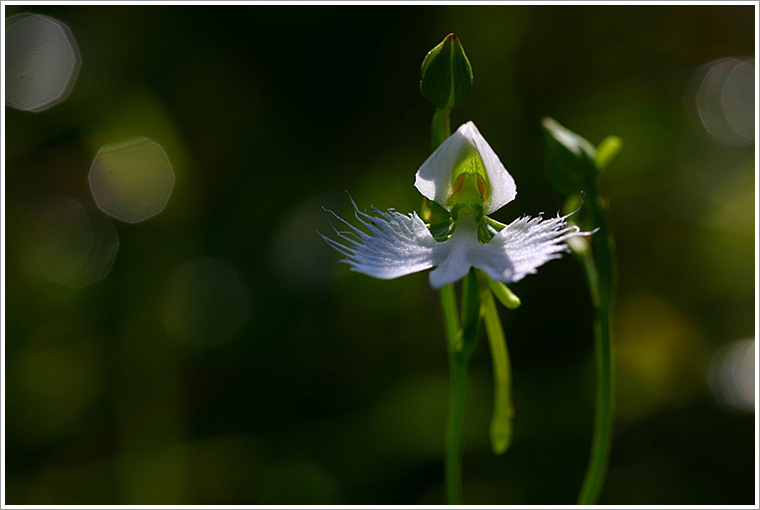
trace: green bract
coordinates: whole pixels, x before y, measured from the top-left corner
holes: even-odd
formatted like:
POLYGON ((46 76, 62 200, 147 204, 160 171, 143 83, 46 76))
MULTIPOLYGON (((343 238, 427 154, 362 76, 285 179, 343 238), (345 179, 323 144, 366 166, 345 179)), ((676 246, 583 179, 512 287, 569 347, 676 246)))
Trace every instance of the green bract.
POLYGON ((443 41, 431 50, 422 62, 420 88, 422 95, 440 109, 450 109, 461 104, 472 88, 473 76, 471 65, 458 38, 452 33, 445 37, 443 41))
POLYGON ((546 143, 545 150, 547 180, 560 194, 567 196, 575 193, 586 187, 593 179, 597 172, 596 163, 596 151, 592 144, 583 138, 562 126, 553 119, 547 117, 541 122, 544 129, 546 143))
POLYGON ((622 147, 622 141, 618 136, 610 135, 599 144, 596 150, 596 165, 599 172, 603 171, 609 163, 618 153, 622 147))

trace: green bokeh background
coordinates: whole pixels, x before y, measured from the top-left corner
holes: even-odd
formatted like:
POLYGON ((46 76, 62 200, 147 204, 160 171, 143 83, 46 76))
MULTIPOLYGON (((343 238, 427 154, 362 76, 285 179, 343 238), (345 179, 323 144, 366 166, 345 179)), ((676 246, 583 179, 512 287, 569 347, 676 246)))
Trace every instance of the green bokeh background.
MULTIPOLYGON (((754 415, 716 402, 708 385, 709 365, 724 345, 754 336, 755 145, 726 146, 708 135, 696 119, 692 78, 699 67, 719 57, 754 58, 754 6, 7 6, 6 16, 26 11, 55 17, 71 27, 83 59, 78 81, 67 101, 36 115, 6 107, 5 483, 7 504, 442 504, 443 439, 448 387, 447 355, 437 298, 423 273, 385 282, 348 271, 314 231, 331 231, 323 205, 349 216, 348 190, 359 205, 409 212, 421 204, 412 176, 428 154, 431 108, 418 93, 419 67, 425 53, 451 31, 460 37, 474 69, 472 94, 452 115, 453 126, 473 119, 516 180, 519 196, 493 216, 506 223, 522 214, 555 213, 563 203, 544 180, 541 117, 548 115, 596 144, 611 133, 623 138, 624 148, 603 177, 620 259, 617 328, 618 418, 608 479, 601 504, 751 504, 754 500, 754 415), (28 263, 34 244, 33 214, 49 193, 92 202, 86 174, 100 145, 139 135, 162 144, 173 164, 177 182, 164 212, 139 224, 113 221, 121 243, 110 274, 90 286, 75 290, 46 280, 28 263), (164 306, 174 268, 201 256, 224 262, 247 290, 237 292, 221 279, 178 292, 188 305, 164 306), (234 337, 226 312, 247 305, 246 321, 234 337)), ((524 304, 516 311, 501 310, 514 371, 515 431, 513 448, 498 458, 488 444, 492 383, 487 341, 481 344, 473 360, 465 438, 464 501, 470 504, 573 504, 581 483, 590 447, 594 389, 592 315, 582 268, 569 256, 512 286, 524 304)))

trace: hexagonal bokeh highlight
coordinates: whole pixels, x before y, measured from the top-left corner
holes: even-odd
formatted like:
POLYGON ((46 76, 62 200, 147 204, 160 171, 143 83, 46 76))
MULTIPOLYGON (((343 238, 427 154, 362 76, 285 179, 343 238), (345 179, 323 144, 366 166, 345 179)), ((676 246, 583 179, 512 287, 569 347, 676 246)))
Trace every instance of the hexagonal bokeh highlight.
POLYGON ((81 63, 81 57, 73 35, 69 28, 63 23, 47 16, 27 13, 10 16, 5 22, 5 72, 6 104, 20 110, 38 112, 45 110, 61 102, 69 95, 75 84, 81 63))
POLYGON ((699 118, 706 132, 719 142, 726 145, 740 145, 752 143, 755 137, 754 128, 755 112, 755 77, 754 58, 745 61, 735 58, 724 58, 707 63, 697 71, 692 79, 699 84, 694 97, 699 118))
POLYGON ((159 144, 143 137, 138 137, 127 141, 102 147, 94 159, 89 174, 90 187, 96 203, 104 212, 117 219, 130 223, 136 223, 150 218, 161 212, 167 203, 174 185, 174 173, 170 162, 164 150, 159 144))

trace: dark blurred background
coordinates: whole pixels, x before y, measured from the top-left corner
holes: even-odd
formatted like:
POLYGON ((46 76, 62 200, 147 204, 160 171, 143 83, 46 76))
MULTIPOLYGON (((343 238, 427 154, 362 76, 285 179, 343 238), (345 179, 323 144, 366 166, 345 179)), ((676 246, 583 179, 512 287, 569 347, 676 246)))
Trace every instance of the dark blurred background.
MULTIPOLYGON (((414 173, 428 155, 431 109, 418 92, 419 65, 428 50, 455 31, 471 60, 475 78, 472 94, 452 115, 452 127, 473 119, 516 180, 519 194, 494 217, 506 223, 523 214, 556 213, 564 202, 544 181, 541 118, 548 115, 596 144, 610 134, 621 136, 625 147, 602 178, 618 247, 617 352, 618 418, 603 504, 751 504, 755 501, 754 338, 755 311, 754 6, 6 6, 6 18, 30 11, 67 24, 82 56, 78 79, 66 100, 38 114, 5 106, 5 222, 6 504, 443 504, 443 437, 448 394, 447 356, 438 301, 424 273, 384 282, 350 272, 314 231, 331 232, 324 206, 350 216, 348 190, 359 206, 418 210, 421 198, 413 186, 414 173), (160 144, 170 161, 175 183, 163 211, 135 224, 108 219, 96 207, 87 174, 100 147, 140 136, 160 144)), ((517 311, 501 310, 514 372, 515 432, 513 447, 503 456, 493 456, 488 441, 492 386, 488 342, 480 343, 473 362, 466 422, 464 501, 469 504, 574 504, 588 458, 593 420, 594 362, 591 307, 582 269, 570 256, 511 286, 524 303, 517 311)))

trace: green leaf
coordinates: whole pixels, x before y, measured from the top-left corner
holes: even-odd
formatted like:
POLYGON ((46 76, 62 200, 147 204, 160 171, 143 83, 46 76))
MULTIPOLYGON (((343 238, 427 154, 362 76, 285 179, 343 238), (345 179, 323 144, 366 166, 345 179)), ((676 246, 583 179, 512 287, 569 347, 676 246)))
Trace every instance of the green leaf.
POLYGON ((458 38, 452 33, 445 37, 443 41, 432 49, 426 56, 422 62, 420 88, 423 97, 434 104, 439 109, 450 109, 461 104, 472 88, 473 76, 471 65, 458 38))
POLYGON ((597 172, 596 159, 596 151, 592 144, 577 134, 565 128, 551 118, 545 117, 542 122, 545 135, 545 164, 546 178, 556 191, 565 196, 573 194, 585 188, 593 179, 597 172))

